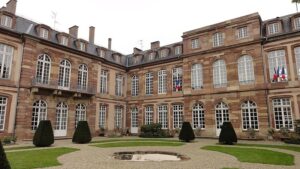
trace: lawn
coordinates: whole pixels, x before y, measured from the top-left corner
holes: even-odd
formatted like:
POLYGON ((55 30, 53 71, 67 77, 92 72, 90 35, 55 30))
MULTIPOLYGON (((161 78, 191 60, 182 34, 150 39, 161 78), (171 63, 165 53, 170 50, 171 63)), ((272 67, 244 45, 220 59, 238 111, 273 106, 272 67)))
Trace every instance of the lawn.
POLYGON ((147 146, 180 146, 185 144, 181 142, 167 141, 152 141, 146 140, 148 141, 133 140, 135 141, 120 141, 106 142, 92 145, 94 146, 103 148, 114 147, 130 147, 147 146))
POLYGON ((201 149, 215 151, 225 153, 236 157, 239 161, 243 162, 256 163, 266 164, 281 165, 294 165, 294 156, 289 154, 269 150, 252 148, 245 148, 229 146, 206 146, 201 149))
POLYGON ((132 141, 152 141, 167 142, 179 142, 179 140, 164 139, 158 138, 137 138, 135 139, 110 139, 100 140, 90 142, 92 143, 102 143, 113 142, 117 142, 132 141))
POLYGON ((64 154, 76 151, 79 149, 69 148, 61 148, 41 149, 39 150, 30 150, 11 152, 6 152, 6 154, 12 168, 13 169, 27 169, 40 168, 54 166, 60 165, 56 158, 64 154))
POLYGON ((300 146, 296 146, 282 145, 273 145, 257 144, 237 144, 237 146, 241 146, 254 147, 262 147, 271 148, 275 148, 289 150, 293 151, 300 152, 300 146))
POLYGON ((15 150, 19 150, 32 149, 37 148, 39 147, 31 146, 23 146, 19 147, 4 147, 4 150, 7 151, 15 150))

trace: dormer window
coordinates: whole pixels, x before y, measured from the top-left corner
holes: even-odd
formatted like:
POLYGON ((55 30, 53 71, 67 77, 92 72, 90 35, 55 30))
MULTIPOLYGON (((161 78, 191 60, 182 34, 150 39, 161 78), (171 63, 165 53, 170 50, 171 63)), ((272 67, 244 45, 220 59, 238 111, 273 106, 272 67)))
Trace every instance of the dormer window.
POLYGON ((86 50, 86 47, 84 42, 79 42, 79 50, 84 51, 86 50))
POLYGON ((6 15, 2 15, 1 18, 1 25, 9 28, 12 28, 12 17, 6 15))
POLYGON ((155 52, 153 52, 149 54, 149 60, 151 60, 149 61, 154 60, 155 56, 155 52))
POLYGON ((68 46, 68 37, 64 36, 61 36, 61 39, 60 44, 66 46, 68 46))
POLYGON ((105 56, 105 51, 101 49, 100 52, 100 57, 104 58, 105 56))
POLYGON ((175 55, 183 54, 182 53, 182 47, 180 46, 176 46, 175 49, 175 55))
POLYGON ((160 57, 163 58, 167 56, 167 49, 164 49, 160 51, 160 57))
POLYGON ((296 17, 294 20, 294 28, 295 30, 299 30, 300 28, 300 17, 296 17))
POLYGON ((48 39, 49 33, 49 31, 48 30, 44 28, 40 28, 40 34, 39 35, 41 38, 48 39))
POLYGON ((199 39, 192 39, 191 42, 191 48, 194 49, 199 48, 199 39))
POLYGON ((278 22, 274 23, 268 24, 268 34, 270 35, 279 33, 279 26, 280 26, 278 22))

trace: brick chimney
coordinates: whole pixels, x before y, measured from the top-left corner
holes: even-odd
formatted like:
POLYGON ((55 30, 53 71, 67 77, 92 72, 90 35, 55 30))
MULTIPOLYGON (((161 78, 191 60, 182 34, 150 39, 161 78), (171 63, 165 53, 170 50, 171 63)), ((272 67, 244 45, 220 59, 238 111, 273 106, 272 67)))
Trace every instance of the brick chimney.
POLYGON ((108 38, 108 49, 111 50, 112 43, 112 39, 110 38, 108 38))
POLYGON ((135 47, 134 49, 133 47, 133 54, 139 54, 143 51, 140 49, 135 47))
POLYGON ((156 42, 151 42, 151 49, 153 50, 154 49, 158 49, 160 46, 160 41, 154 41, 156 42))
POLYGON ((89 28, 89 43, 94 44, 95 32, 95 27, 91 26, 89 28))
POLYGON ((78 27, 79 26, 75 25, 69 28, 69 34, 75 38, 78 38, 78 27))
POLYGON ((14 14, 16 13, 16 10, 17 0, 11 0, 7 2, 6 5, 6 11, 14 14))

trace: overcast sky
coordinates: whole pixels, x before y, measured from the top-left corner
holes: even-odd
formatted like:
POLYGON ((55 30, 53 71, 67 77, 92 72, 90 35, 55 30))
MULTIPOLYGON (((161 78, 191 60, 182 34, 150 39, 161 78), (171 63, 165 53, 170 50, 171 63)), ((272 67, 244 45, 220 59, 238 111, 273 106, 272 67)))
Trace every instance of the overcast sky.
MULTIPOLYGON (((55 29, 64 32, 68 32, 68 28, 74 25, 79 25, 79 38, 88 40, 89 26, 96 26, 95 43, 102 46, 107 47, 107 38, 112 37, 112 49, 116 50, 124 54, 128 54, 132 53, 133 47, 141 48, 140 40, 142 40, 143 50, 150 49, 150 42, 159 40, 161 45, 165 45, 176 42, 181 41, 181 36, 183 32, 220 22, 252 13, 258 12, 264 20, 297 12, 295 4, 291 4, 291 0, 198 0, 18 0, 17 9, 17 14, 33 21, 45 24, 53 28, 54 24, 52 12, 57 14, 56 18, 57 22, 55 29)), ((0 6, 4 6, 8 0, 0 0, 0 6)))

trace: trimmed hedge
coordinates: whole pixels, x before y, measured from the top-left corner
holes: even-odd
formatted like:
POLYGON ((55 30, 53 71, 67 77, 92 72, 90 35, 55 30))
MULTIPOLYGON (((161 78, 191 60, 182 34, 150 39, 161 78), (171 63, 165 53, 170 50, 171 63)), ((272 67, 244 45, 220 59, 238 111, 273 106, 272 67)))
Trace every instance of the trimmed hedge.
POLYGON ((221 127, 221 132, 219 138, 219 143, 224 144, 233 145, 231 144, 237 143, 237 136, 235 132, 231 123, 232 122, 223 122, 223 125, 221 127))
POLYGON ((38 147, 45 147, 49 146, 54 143, 54 136, 53 131, 50 120, 43 120, 41 121, 40 121, 37 129, 34 135, 33 140, 33 144, 38 147))
POLYGON ((193 130, 190 123, 188 122, 183 122, 181 130, 179 136, 179 140, 185 141, 186 142, 190 142, 190 141, 195 139, 194 131, 193 130))
POLYGON ((9 162, 7 159, 6 155, 3 148, 2 141, 0 141, 0 168, 3 169, 11 169, 9 162))
POLYGON ((159 123, 152 123, 150 124, 141 126, 141 135, 140 133, 139 137, 148 138, 165 138, 170 136, 162 129, 162 125, 159 123))
POLYGON ((74 143, 77 143, 81 144, 88 143, 91 141, 92 137, 91 138, 91 133, 89 128, 88 123, 87 121, 79 121, 78 123, 72 139, 73 144, 74 143))

